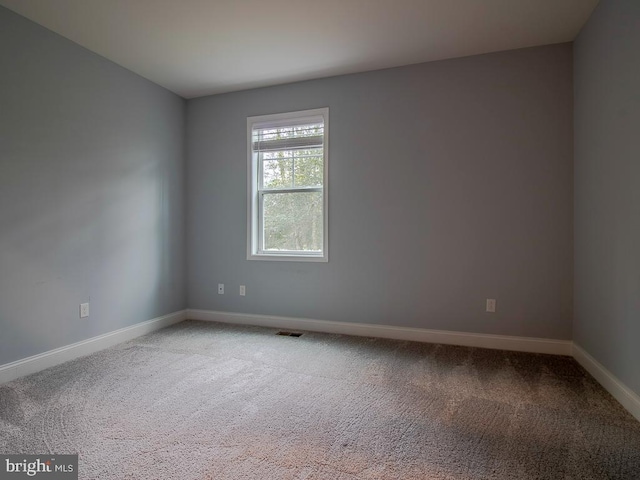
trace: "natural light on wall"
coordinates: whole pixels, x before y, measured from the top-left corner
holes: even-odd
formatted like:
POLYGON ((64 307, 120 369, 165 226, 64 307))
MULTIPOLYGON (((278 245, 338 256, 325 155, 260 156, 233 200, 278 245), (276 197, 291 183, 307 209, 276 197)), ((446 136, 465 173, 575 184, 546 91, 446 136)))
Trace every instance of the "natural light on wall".
POLYGON ((302 261, 328 261, 328 108, 311 110, 247 118, 248 158, 248 259, 302 261))

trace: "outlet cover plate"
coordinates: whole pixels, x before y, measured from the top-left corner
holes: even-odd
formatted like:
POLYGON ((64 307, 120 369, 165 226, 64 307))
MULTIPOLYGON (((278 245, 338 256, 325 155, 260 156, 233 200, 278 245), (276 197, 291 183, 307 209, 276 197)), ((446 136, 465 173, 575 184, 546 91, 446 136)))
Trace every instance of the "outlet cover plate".
POLYGON ((486 302, 486 312, 495 313, 496 311, 496 300, 494 299, 487 299, 486 302))

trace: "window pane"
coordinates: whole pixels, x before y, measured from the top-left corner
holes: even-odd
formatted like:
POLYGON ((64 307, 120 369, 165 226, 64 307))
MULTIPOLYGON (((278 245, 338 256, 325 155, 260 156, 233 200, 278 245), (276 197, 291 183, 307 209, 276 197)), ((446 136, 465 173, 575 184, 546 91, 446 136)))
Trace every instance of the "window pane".
POLYGON ((278 151, 280 152, 266 152, 261 154, 260 157, 263 166, 262 171, 262 184, 264 188, 291 188, 293 185, 293 159, 290 152, 278 151))
POLYGON ((264 193, 263 200, 264 250, 275 251, 301 251, 318 252, 322 251, 323 235, 323 192, 297 192, 295 193, 264 193))
POLYGON ((323 185, 323 153, 322 149, 311 149, 309 150, 299 150, 294 152, 294 183, 295 187, 314 187, 323 185))

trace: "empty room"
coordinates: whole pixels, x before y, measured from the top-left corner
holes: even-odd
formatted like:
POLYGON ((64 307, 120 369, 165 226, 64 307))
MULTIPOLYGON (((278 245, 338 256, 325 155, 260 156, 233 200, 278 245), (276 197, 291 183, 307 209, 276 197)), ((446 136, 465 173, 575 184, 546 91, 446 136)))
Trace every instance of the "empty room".
POLYGON ((640 479, 640 1, 625 0, 0 0, 0 478, 118 479, 403 480, 640 479))

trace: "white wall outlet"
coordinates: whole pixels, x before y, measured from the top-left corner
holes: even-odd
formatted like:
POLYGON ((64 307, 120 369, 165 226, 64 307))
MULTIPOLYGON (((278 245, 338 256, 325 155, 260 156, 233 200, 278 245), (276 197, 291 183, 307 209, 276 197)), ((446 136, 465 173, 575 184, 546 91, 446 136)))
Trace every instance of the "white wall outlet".
POLYGON ((246 294, 246 289, 245 285, 240 285, 239 290, 239 295, 241 296, 245 296, 246 294))
POLYGON ((494 299, 487 299, 486 302, 486 312, 496 313, 496 300, 494 299))
POLYGON ((224 284, 218 284, 218 294, 224 294, 224 284))
POLYGON ((89 303, 84 303, 80 304, 80 318, 85 318, 89 317, 89 303))

